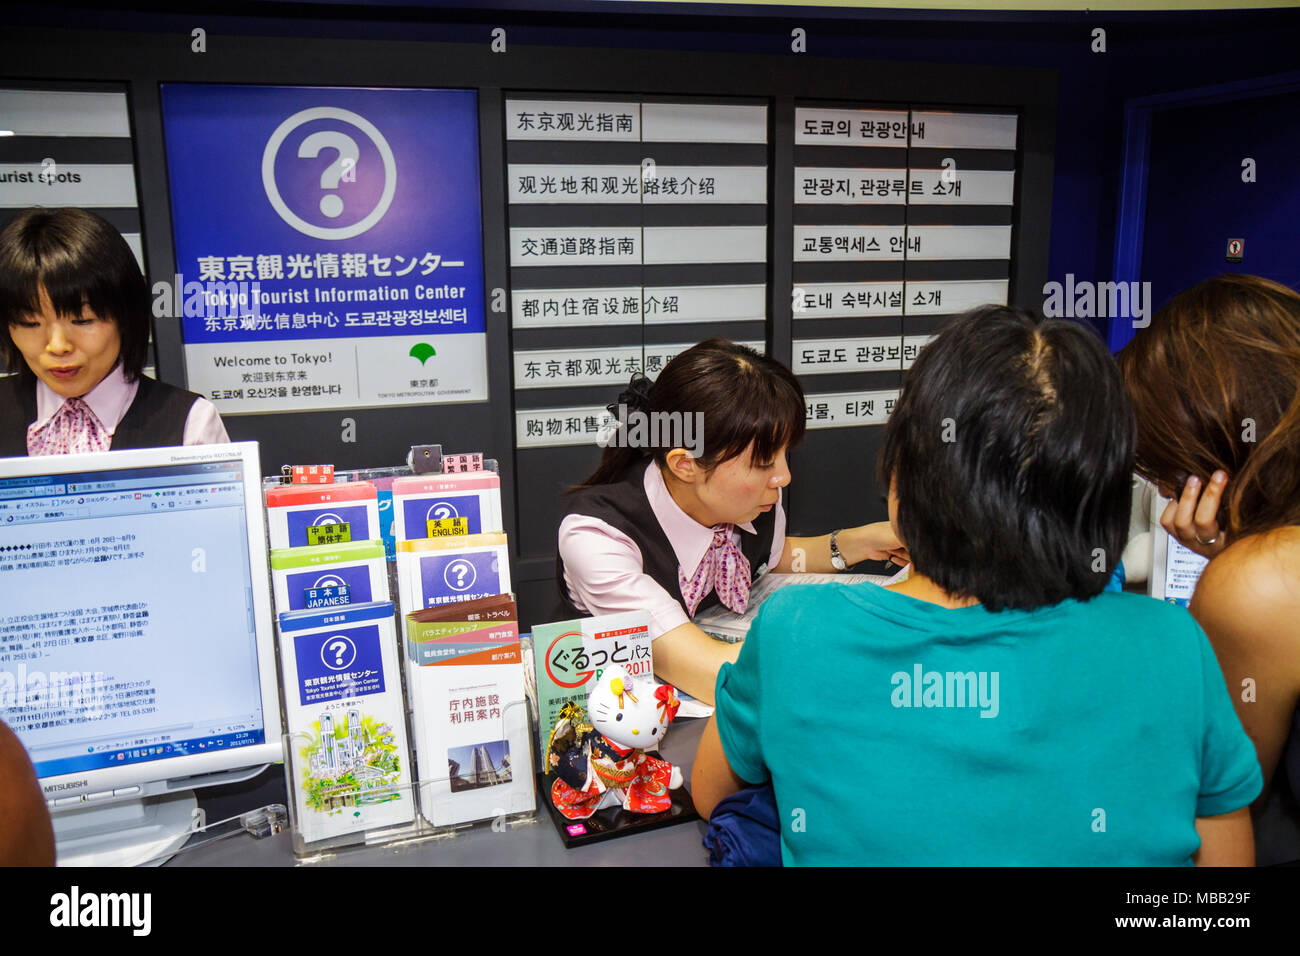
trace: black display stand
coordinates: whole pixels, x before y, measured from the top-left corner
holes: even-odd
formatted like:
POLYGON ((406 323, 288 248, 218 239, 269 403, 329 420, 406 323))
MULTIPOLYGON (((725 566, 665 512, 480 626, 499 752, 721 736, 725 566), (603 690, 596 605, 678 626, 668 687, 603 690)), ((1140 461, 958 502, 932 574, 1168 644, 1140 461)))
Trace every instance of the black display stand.
POLYGON ((639 833, 700 819, 689 792, 685 786, 669 791, 673 805, 668 810, 650 814, 629 812, 620 807, 606 808, 583 820, 572 820, 566 817, 555 807, 551 798, 551 790, 556 774, 537 774, 539 798, 546 808, 566 849, 582 846, 632 834, 639 833))

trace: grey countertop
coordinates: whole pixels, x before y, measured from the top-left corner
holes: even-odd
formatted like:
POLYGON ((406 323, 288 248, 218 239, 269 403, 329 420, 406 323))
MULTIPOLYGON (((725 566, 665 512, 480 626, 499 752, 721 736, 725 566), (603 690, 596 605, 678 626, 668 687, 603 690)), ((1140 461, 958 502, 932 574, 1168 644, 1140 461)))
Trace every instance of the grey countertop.
MULTIPOLYGON (((545 807, 540 804, 533 820, 509 824, 504 830, 493 828, 490 820, 452 831, 449 835, 398 845, 346 848, 301 861, 309 865, 340 866, 532 866, 559 867, 637 865, 708 865, 708 853, 701 841, 707 825, 697 820, 566 850, 545 807)), ((298 866, 288 831, 260 840, 242 834, 173 857, 168 866, 298 866)), ((664 758, 681 766, 687 781, 706 719, 675 721, 661 749, 664 758)))

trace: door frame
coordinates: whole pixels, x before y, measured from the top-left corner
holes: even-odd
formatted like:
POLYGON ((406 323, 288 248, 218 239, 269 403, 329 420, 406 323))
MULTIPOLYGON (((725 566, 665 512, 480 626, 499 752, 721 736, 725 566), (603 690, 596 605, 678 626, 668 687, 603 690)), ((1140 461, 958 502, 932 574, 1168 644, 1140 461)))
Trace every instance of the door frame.
MULTIPOLYGON (((1115 282, 1138 281, 1142 262, 1147 193, 1151 127, 1153 116, 1160 111, 1300 91, 1300 71, 1239 81, 1128 99, 1124 106, 1123 154, 1112 275, 1115 282)), ((1112 318, 1108 328, 1108 345, 1114 353, 1133 339, 1134 331, 1131 320, 1112 318)))

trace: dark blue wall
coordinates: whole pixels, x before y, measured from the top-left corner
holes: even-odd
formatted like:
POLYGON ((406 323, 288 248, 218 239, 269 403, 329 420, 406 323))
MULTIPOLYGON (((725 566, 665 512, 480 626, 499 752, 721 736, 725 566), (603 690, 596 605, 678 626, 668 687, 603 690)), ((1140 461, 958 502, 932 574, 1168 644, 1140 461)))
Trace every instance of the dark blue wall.
MULTIPOLYGON (((1050 277, 1111 280, 1123 129, 1123 103, 1128 98, 1266 76, 1300 69, 1300 9, 1199 13, 1069 14, 870 11, 713 6, 682 12, 662 4, 619 4, 556 0, 545 9, 460 9, 444 0, 369 5, 289 2, 212 5, 215 16, 100 9, 76 15, 37 7, 8 7, 0 22, 97 27, 119 31, 187 31, 199 24, 211 33, 247 33, 292 36, 339 36, 487 43, 492 28, 505 27, 509 44, 770 53, 789 51, 791 28, 805 28, 809 55, 869 59, 1055 68, 1060 78, 1052 225, 1050 237, 1050 277), (1092 29, 1106 29, 1106 53, 1092 53, 1092 29)), ((509 0, 502 7, 523 5, 509 0)))
POLYGON ((1154 305, 1158 308, 1178 292, 1206 278, 1227 271, 1241 271, 1270 278, 1294 288, 1300 287, 1300 179, 1295 170, 1300 157, 1300 92, 1162 111, 1153 117, 1141 270, 1142 280, 1152 282, 1154 305), (1232 266, 1225 261, 1227 239, 1242 238, 1245 242, 1243 263, 1232 266), (1257 179, 1252 183, 1242 182, 1242 157, 1255 159, 1257 179))

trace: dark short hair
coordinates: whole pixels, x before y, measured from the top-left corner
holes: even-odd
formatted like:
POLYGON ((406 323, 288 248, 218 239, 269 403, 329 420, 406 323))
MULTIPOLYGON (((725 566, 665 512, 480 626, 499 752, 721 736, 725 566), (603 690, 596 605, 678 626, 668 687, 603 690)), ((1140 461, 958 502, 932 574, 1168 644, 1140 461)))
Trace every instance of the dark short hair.
MULTIPOLYGON (((121 341, 120 362, 129 381, 138 378, 146 364, 151 327, 151 309, 148 285, 131 250, 117 229, 99 216, 82 209, 33 207, 18 214, 0 230, 0 320, 6 328, 41 309, 39 291, 43 286, 57 314, 67 316, 81 316, 84 302, 99 316, 114 321, 121 341)), ((0 336, 0 353, 10 371, 26 378, 35 377, 7 334, 0 336)))
MULTIPOLYGON (((781 449, 798 444, 806 429, 806 410, 803 390, 788 366, 738 343, 720 337, 701 342, 675 356, 660 372, 644 399, 644 412, 696 414, 704 415, 702 466, 709 470, 742 454, 752 444, 751 457, 755 463, 770 463, 781 449)), ((664 466, 669 447, 641 449, 607 446, 597 469, 579 488, 614 482, 634 463, 651 458, 664 466)))
POLYGON ((882 485, 894 480, 899 530, 917 570, 953 596, 975 598, 990 610, 1036 608, 1071 598, 1085 600, 1103 591, 1119 559, 1127 537, 1135 438, 1135 421, 1114 360, 1099 339, 1085 327, 1066 321, 1046 321, 1020 309, 986 305, 954 319, 923 349, 905 376, 897 405, 887 424, 878 466, 882 485))

